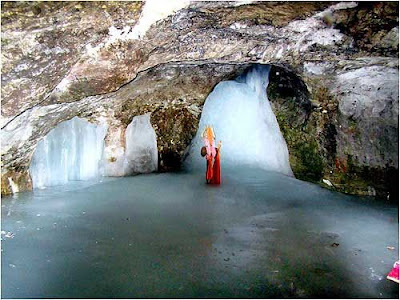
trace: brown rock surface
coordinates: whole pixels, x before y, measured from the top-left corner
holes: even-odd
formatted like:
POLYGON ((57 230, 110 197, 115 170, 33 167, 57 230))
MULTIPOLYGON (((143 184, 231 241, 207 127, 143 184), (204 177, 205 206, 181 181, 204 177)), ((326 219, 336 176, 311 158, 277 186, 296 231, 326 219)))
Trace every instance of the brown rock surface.
MULTIPOLYGON (((37 142, 59 123, 75 116, 83 117, 93 122, 105 122, 110 126, 106 140, 106 159, 115 160, 117 149, 123 151, 124 129, 134 116, 151 112, 151 122, 157 134, 160 170, 177 170, 184 151, 197 129, 203 103, 211 90, 219 81, 234 78, 252 63, 272 64, 286 72, 285 78, 272 78, 270 90, 275 93, 270 97, 288 143, 292 166, 317 181, 323 177, 328 178, 344 191, 362 193, 373 188, 385 192, 397 189, 375 181, 369 174, 374 170, 383 174, 398 174, 398 57, 398 3, 378 2, 373 3, 283 2, 256 2, 242 5, 232 2, 195 2, 159 20, 146 30, 135 26, 144 22, 147 12, 140 2, 2 2, 2 185, 2 193, 9 191, 8 177, 15 178, 17 173, 26 175, 37 142), (296 85, 290 86, 294 82, 301 83, 300 95, 285 94, 273 83, 286 85, 296 92, 296 85), (348 163, 350 157, 353 172, 361 180, 355 189, 347 188, 355 177, 340 166, 348 163)), ((20 190, 29 189, 28 178, 25 183, 19 181, 20 190)))

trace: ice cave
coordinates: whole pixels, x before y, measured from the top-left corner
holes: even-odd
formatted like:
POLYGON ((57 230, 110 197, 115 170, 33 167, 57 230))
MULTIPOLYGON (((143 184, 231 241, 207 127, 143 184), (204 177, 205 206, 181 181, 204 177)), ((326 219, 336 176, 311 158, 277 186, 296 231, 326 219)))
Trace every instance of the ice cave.
POLYGON ((2 37, 1 132, 1 295, 5 299, 60 298, 78 299, 193 298, 368 298, 399 299, 399 171, 399 108, 399 2, 372 2, 168 1, 143 1, 22 2, 6 1, 1 2, 2 37))
MULTIPOLYGON (((199 124, 199 129, 188 150, 189 154, 185 162, 186 168, 198 170, 204 167, 204 159, 198 155, 203 142, 201 135, 202 129, 208 124, 212 124, 216 135, 216 139, 224 142, 221 151, 225 167, 231 167, 250 166, 281 173, 289 176, 293 176, 289 161, 289 155, 286 143, 280 131, 278 123, 269 103, 267 95, 267 90, 270 66, 256 65, 234 80, 224 81, 218 84, 206 99, 199 124)), ((107 127, 103 125, 98 126, 76 117, 68 121, 62 122, 39 142, 33 157, 30 171, 34 188, 40 188, 68 183, 70 181, 94 179, 103 176, 109 176, 107 167, 110 163, 103 159, 104 143, 107 127)), ((150 113, 133 118, 131 123, 127 126, 125 136, 125 151, 118 165, 124 176, 157 171, 158 166, 158 160, 156 135, 150 121, 150 113)))
POLYGON ((201 136, 203 128, 207 125, 212 123, 218 141, 222 141, 221 155, 226 166, 238 167, 242 165, 262 168, 266 170, 279 172, 286 175, 293 176, 289 161, 289 155, 286 143, 280 131, 278 123, 269 103, 266 92, 267 90, 270 66, 263 66, 259 65, 250 69, 244 74, 233 80, 219 83, 207 98, 203 108, 198 130, 190 148, 190 154, 185 164, 190 168, 204 168, 204 160, 199 154, 199 150, 204 142, 201 136))

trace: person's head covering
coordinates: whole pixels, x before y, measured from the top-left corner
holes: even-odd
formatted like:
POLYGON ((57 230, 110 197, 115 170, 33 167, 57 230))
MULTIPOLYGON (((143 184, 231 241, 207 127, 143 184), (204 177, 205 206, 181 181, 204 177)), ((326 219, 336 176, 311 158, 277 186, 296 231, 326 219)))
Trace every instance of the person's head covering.
POLYGON ((203 133, 203 137, 207 139, 210 143, 211 144, 215 137, 214 132, 211 126, 209 125, 207 125, 204 130, 203 133))

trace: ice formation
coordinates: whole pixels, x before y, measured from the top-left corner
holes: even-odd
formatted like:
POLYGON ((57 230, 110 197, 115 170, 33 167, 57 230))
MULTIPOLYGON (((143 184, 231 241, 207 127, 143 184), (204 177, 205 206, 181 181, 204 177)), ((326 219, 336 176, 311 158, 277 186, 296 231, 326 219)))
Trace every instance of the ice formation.
POLYGON ((13 181, 11 177, 8 177, 8 180, 11 187, 12 194, 18 193, 19 192, 19 188, 17 184, 13 181))
POLYGON ((129 175, 137 173, 149 173, 157 170, 158 164, 158 155, 156 134, 150 122, 150 114, 146 114, 144 115, 136 116, 128 126, 125 133, 126 143, 126 148, 123 166, 125 175, 129 175))
POLYGON ((75 116, 73 119, 61 123, 47 134, 38 144, 32 159, 30 171, 34 188, 41 188, 49 186, 65 184, 69 181, 80 180, 86 180, 100 176, 100 172, 101 162, 104 145, 104 139, 106 132, 106 126, 97 126, 75 116))
POLYGON ((252 68, 246 73, 233 81, 226 81, 219 83, 208 97, 204 105, 198 131, 192 142, 185 164, 189 168, 205 168, 205 160, 200 154, 200 150, 203 145, 201 134, 206 125, 213 125, 217 141, 222 140, 221 157, 221 167, 230 165, 235 166, 244 165, 253 166, 282 173, 290 176, 294 176, 289 163, 289 156, 286 143, 280 131, 278 124, 267 97, 266 91, 269 81, 269 74, 270 66, 258 66, 252 68))

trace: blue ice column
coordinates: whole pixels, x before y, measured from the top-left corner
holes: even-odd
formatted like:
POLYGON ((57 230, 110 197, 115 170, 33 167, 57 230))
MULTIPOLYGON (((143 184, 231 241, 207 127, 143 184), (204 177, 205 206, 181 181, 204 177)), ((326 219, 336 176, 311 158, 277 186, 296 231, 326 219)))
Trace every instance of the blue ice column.
POLYGON ((191 144, 185 164, 190 169, 204 169, 204 158, 200 156, 200 149, 203 145, 201 134, 206 125, 213 125, 217 141, 222 140, 221 157, 221 167, 243 165, 257 167, 293 176, 289 161, 289 155, 286 143, 280 131, 278 123, 269 103, 266 91, 269 81, 270 66, 257 65, 235 80, 220 82, 209 95, 204 105, 197 133, 191 144))
POLYGON ((101 162, 104 145, 104 140, 107 129, 105 126, 97 126, 77 117, 61 123, 52 130, 41 140, 38 143, 31 162, 30 171, 34 188, 43 188, 47 186, 62 185, 71 181, 92 179, 101 176, 101 162))

